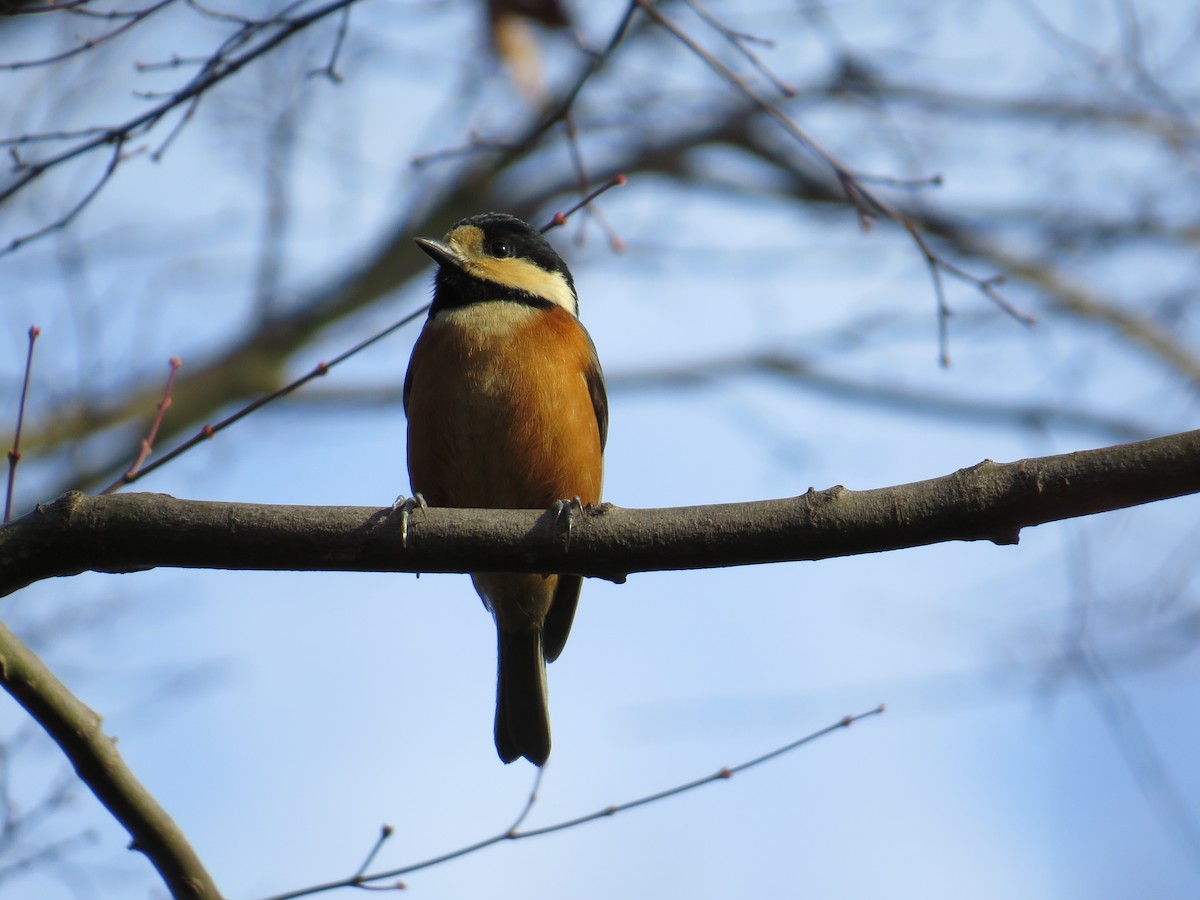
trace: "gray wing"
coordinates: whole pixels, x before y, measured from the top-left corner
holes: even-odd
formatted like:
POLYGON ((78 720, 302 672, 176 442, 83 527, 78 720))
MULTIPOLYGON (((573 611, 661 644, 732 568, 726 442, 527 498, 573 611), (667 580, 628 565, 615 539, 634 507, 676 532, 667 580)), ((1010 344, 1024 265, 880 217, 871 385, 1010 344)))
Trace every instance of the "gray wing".
MULTIPOLYGON (((573 621, 583 580, 581 576, 560 574, 553 601, 544 622, 543 641, 544 659, 552 662, 558 657, 566 643, 573 621)), ((608 428, 608 404, 604 379, 594 344, 588 334, 588 341, 592 354, 592 365, 585 376, 599 431, 600 444, 602 451, 606 444, 608 428)))
POLYGON ((595 346, 585 328, 584 332, 587 338, 592 358, 592 365, 585 377, 596 418, 599 430, 601 450, 605 449, 608 429, 608 404, 605 383, 595 346))

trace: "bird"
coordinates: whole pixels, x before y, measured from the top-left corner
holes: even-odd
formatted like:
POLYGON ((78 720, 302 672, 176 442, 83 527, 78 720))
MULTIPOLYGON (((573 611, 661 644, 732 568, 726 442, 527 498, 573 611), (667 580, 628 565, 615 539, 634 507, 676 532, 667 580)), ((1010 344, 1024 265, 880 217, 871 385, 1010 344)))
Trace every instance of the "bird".
MULTIPOLYGON (((608 426, 608 407, 604 378, 594 343, 578 317, 578 298, 570 269, 542 233, 517 217, 487 212, 455 222, 443 239, 415 238, 417 245, 437 263, 432 304, 409 361, 402 394, 407 421, 407 461, 412 495, 433 507, 553 509, 568 516, 599 503, 608 426)), ((551 744, 545 665, 561 654, 573 622, 583 580, 579 575, 473 572, 473 586, 496 623, 498 665, 494 738, 499 757, 507 764, 523 757, 538 767, 547 761, 551 744)))

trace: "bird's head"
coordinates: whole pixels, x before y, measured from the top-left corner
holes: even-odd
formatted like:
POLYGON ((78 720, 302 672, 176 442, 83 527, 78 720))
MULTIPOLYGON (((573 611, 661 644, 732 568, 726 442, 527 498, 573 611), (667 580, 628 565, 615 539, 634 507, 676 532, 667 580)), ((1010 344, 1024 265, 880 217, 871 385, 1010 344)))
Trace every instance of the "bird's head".
POLYGON ((432 314, 444 309, 482 302, 507 300, 535 305, 552 304, 562 307, 573 315, 578 315, 578 302, 571 274, 565 263, 540 232, 516 217, 498 213, 486 213, 464 219, 454 225, 442 240, 416 238, 416 244, 439 264, 432 314))

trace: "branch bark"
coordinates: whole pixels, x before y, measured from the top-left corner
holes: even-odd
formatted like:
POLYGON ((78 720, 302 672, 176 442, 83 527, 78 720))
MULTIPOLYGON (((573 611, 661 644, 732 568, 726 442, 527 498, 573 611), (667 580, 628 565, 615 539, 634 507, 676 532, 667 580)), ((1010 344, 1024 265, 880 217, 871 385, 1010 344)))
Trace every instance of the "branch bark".
POLYGON ((131 848, 143 852, 158 871, 174 897, 201 900, 220 900, 220 892, 178 826, 125 765, 113 740, 103 733, 100 716, 76 698, 12 632, 0 623, 0 683, 62 748, 79 776, 132 837, 131 848))
POLYGON ((625 509, 606 504, 577 521, 568 541, 553 511, 434 509, 414 512, 406 546, 401 539, 400 516, 376 508, 287 506, 181 500, 155 493, 96 497, 71 492, 0 529, 0 597, 38 580, 86 571, 133 572, 161 566, 261 570, 428 572, 504 571, 572 573, 620 581, 633 572, 705 568, 817 559, 905 548, 953 540, 989 540, 998 544, 1016 544, 1021 528, 1200 492, 1200 430, 1150 440, 1011 463, 985 462, 936 479, 858 492, 839 486, 789 499, 668 509, 625 509))

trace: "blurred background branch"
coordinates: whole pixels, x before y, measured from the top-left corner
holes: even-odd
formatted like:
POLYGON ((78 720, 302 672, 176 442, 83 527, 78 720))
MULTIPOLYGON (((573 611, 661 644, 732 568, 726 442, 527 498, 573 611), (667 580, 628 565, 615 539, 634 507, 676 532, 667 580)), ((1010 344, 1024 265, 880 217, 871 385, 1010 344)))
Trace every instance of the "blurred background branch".
MULTIPOLYGON (((631 178, 551 237, 571 265, 614 400, 607 496, 628 506, 685 505, 915 481, 979 458, 1016 460, 1194 428, 1200 386, 1200 18, 1168 0, 585 4, 460 0, 443 2, 0 2, 0 437, 10 447, 30 323, 43 328, 22 441, 13 513, 72 489, 96 490, 129 468, 163 398, 164 364, 185 359, 154 444, 153 458, 418 309, 427 299, 428 262, 410 244, 489 208, 541 223, 620 171, 631 178), (1019 327, 993 299, 1038 320, 1019 327)), ((838 712, 884 698, 924 712, 921 727, 887 732, 872 757, 831 760, 806 797, 836 785, 819 825, 777 820, 763 803, 716 818, 771 823, 752 835, 719 833, 704 815, 671 821, 705 860, 660 857, 636 869, 646 845, 636 827, 613 840, 649 893, 656 872, 694 873, 671 890, 980 896, 979 871, 1001 872, 999 896, 1101 895, 1115 886, 1190 898, 1199 885, 1195 738, 1177 712, 1197 703, 1197 508, 1191 499, 1049 527, 1023 544, 1019 557, 976 557, 970 547, 590 587, 556 785, 565 795, 611 773, 643 770, 657 783, 655 748, 732 740, 834 701, 838 712), (763 856, 764 835, 802 832, 815 864, 786 873, 763 856), (1035 684, 1054 697, 1054 718, 1024 715, 1035 684), (1088 609, 1086 657, 1062 638, 1088 609), (871 853, 887 885, 844 860, 871 853)), ((45 582, 5 602, 63 679, 94 685, 90 706, 125 709, 136 672, 186 671, 212 655, 238 659, 236 702, 168 702, 158 714, 116 723, 144 747, 146 779, 247 896, 273 864, 226 820, 208 825, 213 785, 237 782, 252 797, 242 824, 287 850, 266 883, 301 883, 318 863, 301 819, 265 823, 302 782, 321 852, 360 852, 343 825, 380 819, 351 798, 435 811, 459 823, 496 799, 493 760, 458 756, 479 749, 466 721, 459 736, 445 711, 470 708, 491 654, 427 577, 418 629, 388 580, 240 577, 252 598, 232 612, 203 573, 145 573, 148 592, 190 597, 176 621, 115 601, 111 579, 45 582), (374 747, 389 767, 447 765, 390 794, 374 747), (316 779, 294 748, 319 745, 321 758, 355 761, 316 779), (340 693, 307 679, 312 659, 333 655, 340 693), (184 759, 198 791, 176 790, 184 759)), ((145 487, 252 503, 389 504, 405 488, 399 391, 413 325, 155 473, 145 487)), ((12 738, 7 748, 4 803, 41 826, 0 847, 0 875, 41 895, 98 892, 81 872, 102 872, 121 839, 64 801, 43 744, 12 738)), ((519 871, 531 897, 566 885, 558 867, 540 856, 519 871)), ((571 885, 579 897, 629 894, 620 872, 571 885)), ((560 865, 595 872, 593 848, 564 849, 560 865)), ((434 826, 425 819, 401 837, 418 844, 434 826)), ((448 895, 478 894, 480 881, 443 886, 448 895)), ((460 580, 445 579, 446 597, 471 598, 460 580)))

